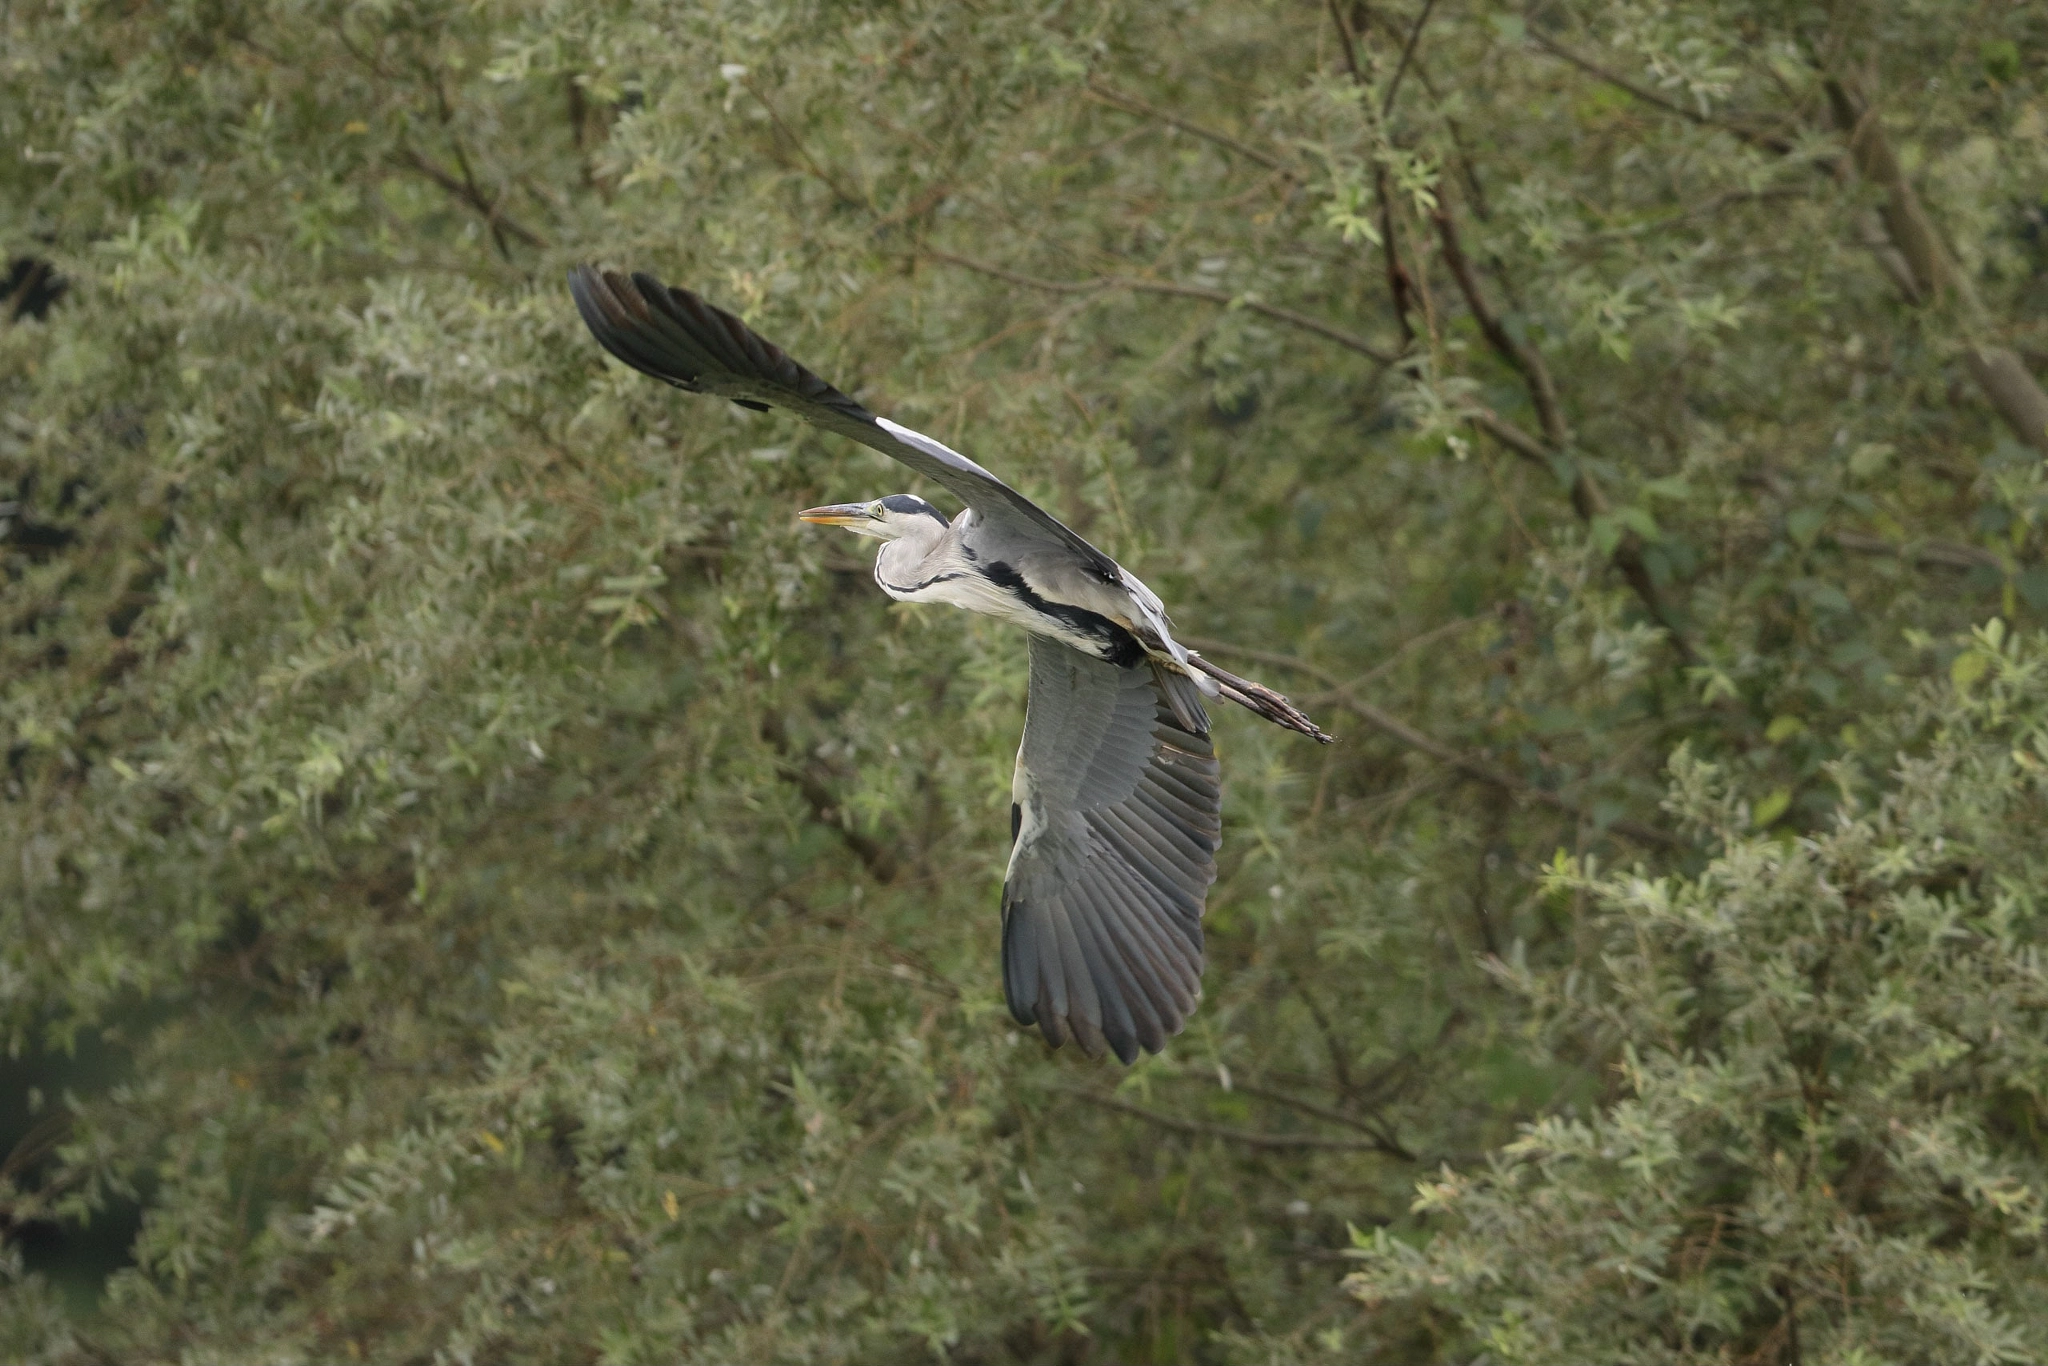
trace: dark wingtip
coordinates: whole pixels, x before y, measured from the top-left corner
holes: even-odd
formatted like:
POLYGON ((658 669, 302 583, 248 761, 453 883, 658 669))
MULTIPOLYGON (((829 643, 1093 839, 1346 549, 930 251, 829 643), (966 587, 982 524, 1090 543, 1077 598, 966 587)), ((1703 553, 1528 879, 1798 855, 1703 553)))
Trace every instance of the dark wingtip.
POLYGON ((1005 886, 1002 905, 1002 968, 1006 1003, 1013 1019, 1020 1026, 1028 1028, 1037 1023, 1035 979, 1027 969, 1027 946, 1019 942, 1024 929, 1020 903, 1013 900, 1010 888, 1005 886))
POLYGON ((597 296, 604 283, 603 276, 595 266, 580 263, 569 271, 567 278, 572 297, 587 328, 602 341, 604 328, 607 323, 597 296))

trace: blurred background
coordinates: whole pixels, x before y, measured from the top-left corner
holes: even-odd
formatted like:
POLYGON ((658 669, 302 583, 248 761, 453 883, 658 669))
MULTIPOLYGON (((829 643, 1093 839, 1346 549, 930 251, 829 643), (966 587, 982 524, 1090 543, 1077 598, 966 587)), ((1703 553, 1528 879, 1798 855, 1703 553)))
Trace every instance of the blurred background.
POLYGON ((2012 0, 1891 4, 1454 0, 790 3, 18 0, 0 14, 0 1091, 0 1356, 32 1362, 2018 1362, 2048 1358, 2043 925, 2048 485, 2048 9, 2012 0), (1025 677, 1023 638, 988 621, 883 599, 859 544, 794 521, 810 505, 921 490, 899 466, 789 419, 671 392, 606 360, 575 317, 564 272, 581 261, 652 271, 724 305, 876 411, 947 440, 1048 506, 1159 590, 1187 642, 1288 692, 1342 738, 1324 750, 1236 712, 1217 718, 1227 805, 1203 1002, 1183 1037, 1130 1070, 1047 1049, 1003 1009, 996 910, 1025 677))

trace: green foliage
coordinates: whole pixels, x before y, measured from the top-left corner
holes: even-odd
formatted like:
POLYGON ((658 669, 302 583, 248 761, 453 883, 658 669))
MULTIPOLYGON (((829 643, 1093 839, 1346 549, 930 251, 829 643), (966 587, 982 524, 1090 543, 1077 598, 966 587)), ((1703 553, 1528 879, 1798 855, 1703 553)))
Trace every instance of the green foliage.
POLYGON ((0 248, 54 263, 70 288, 40 319, 10 300, 0 330, 0 1032, 39 1068, 94 1038, 130 1059, 125 1081, 60 1088, 0 1170, 0 1347, 19 1360, 1392 1361, 2040 1357, 2041 996, 2035 974, 2040 664, 2026 646, 2048 612, 2040 432, 2012 416, 2048 343, 2041 209, 2048 140, 2039 7, 1750 5, 783 4, 194 0, 144 7, 35 0, 0 9, 0 248), (1043 1050, 1002 1010, 995 919, 1024 651, 991 624, 882 601, 849 543, 795 525, 797 508, 911 488, 902 471, 788 421, 666 391, 601 359, 561 282, 579 260, 646 268, 704 291, 876 408, 972 452, 1140 572, 1194 640, 1235 647, 1345 735, 1322 753, 1235 714, 1218 720, 1228 799, 1204 1001, 1185 1038, 1127 1074, 1043 1050), (69 1285, 36 1237, 106 1228, 139 1207, 132 1262, 101 1287, 69 1285))
POLYGON ((2041 1143, 2048 971, 2042 956, 2048 882, 2048 655, 1993 623, 1962 656, 1957 691, 1930 688, 1893 740, 1905 755, 1880 788, 1845 764, 1837 820, 1805 837, 1765 838, 1714 769, 1681 754, 1671 807, 1721 848, 1696 877, 1608 874, 1560 855, 1545 884, 1562 915, 1580 902, 1580 962, 1538 969, 1519 959, 1500 974, 1531 1006, 1530 1029, 1545 1054, 1613 1056, 1612 1094, 1592 1115, 1546 1114, 1478 1170, 1424 1181, 1413 1209, 1434 1236, 1419 1244, 1382 1230, 1355 1238, 1364 1267, 1348 1283, 1365 1300, 1427 1304, 1467 1342, 1503 1363, 1601 1359, 1627 1347, 1630 1360, 1692 1362, 1798 1357, 1835 1361, 2025 1362, 2037 1360, 2048 1333, 2041 1252, 2048 1170, 2041 1143))

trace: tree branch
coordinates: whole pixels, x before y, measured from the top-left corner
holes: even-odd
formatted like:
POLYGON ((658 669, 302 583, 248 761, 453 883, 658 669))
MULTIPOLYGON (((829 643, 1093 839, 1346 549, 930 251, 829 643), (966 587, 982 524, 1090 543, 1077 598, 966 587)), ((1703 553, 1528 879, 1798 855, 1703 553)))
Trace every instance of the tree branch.
POLYGON ((1322 1036, 1331 1062, 1332 1072, 1340 1095, 1348 1099, 1355 1094, 1347 1052, 1337 1034, 1333 1024, 1303 979, 1291 970, 1289 975, 1322 1036))
POLYGON ((1528 38, 1542 50, 1602 82, 1622 91, 1636 99, 1696 125, 1726 132, 1747 144, 1782 155, 1792 151, 1792 144, 1783 138, 1741 125, 1718 119, 1680 104, 1614 73, 1542 33, 1532 23, 1527 30, 1528 38))
MULTIPOLYGON (((1234 1077, 1228 1090, 1244 1093, 1369 1135, 1381 1145, 1380 1150, 1407 1160, 1414 1160, 1414 1155, 1379 1126, 1363 1118, 1300 1098, 1290 1093, 1234 1077)), ((1191 1069, 1182 1074, 1190 1080, 1217 1084, 1215 1074, 1191 1069)))
POLYGON ((1831 77, 1823 82, 1835 121, 1848 140, 1851 157, 1859 173, 1886 193, 1886 203, 1877 211, 1896 258, 1880 255, 1896 279, 1902 262, 1914 288, 1901 288, 1909 303, 1920 305, 1953 298, 1961 308, 1965 327, 1973 337, 1965 343, 1965 365, 1994 408, 2021 441, 2048 455, 2048 396, 2012 349, 1977 341, 1989 328, 1988 316, 1970 278, 1951 257, 1892 148, 1874 107, 1857 98, 1839 79, 1831 77))
MULTIPOLYGON (((1490 348, 1521 375, 1544 432, 1542 442, 1488 410, 1481 409, 1471 420, 1519 455, 1554 472, 1571 443, 1556 388, 1538 350, 1514 339, 1491 306, 1463 249, 1447 187, 1440 194, 1434 218, 1447 265, 1490 348)), ((1699 657, 1668 607, 1647 566, 1640 535, 1628 529, 1617 542, 1611 560, 1656 622, 1663 626, 1683 661, 1694 664, 1699 657)), ((1568 492, 1577 515, 1589 522, 1606 512, 1605 498, 1588 473, 1574 465, 1568 492)))
POLYGON ((899 871, 900 863, 896 853, 887 845, 849 826, 845 820, 837 799, 814 765, 798 763, 793 754, 793 745, 778 713, 769 711, 761 724, 762 735, 778 754, 777 774, 797 788, 816 820, 834 830, 878 882, 892 882, 899 871))
POLYGON ((1382 120, 1391 115, 1399 88, 1413 58, 1422 32, 1433 10, 1435 0, 1424 0, 1423 6, 1410 32, 1383 100, 1381 112, 1382 120))
MULTIPOLYGON (((1886 192, 1886 203, 1879 213, 1887 242, 1868 242, 1909 303, 1921 305, 1952 293, 1961 304, 1969 330, 1981 335, 1989 323, 1972 283, 1951 259, 1896 156, 1874 111, 1835 77, 1827 77, 1823 84, 1837 128, 1848 137, 1851 158, 1860 173, 1886 192)), ((2021 441, 2048 455, 2048 396, 2017 354, 2005 347, 1973 340, 1965 344, 1965 366, 1996 411, 2021 441)), ((1529 38, 1542 50, 1649 105, 1696 124, 1726 131, 1751 145, 1784 156, 1794 149, 1789 140, 1704 115, 1614 74, 1531 28, 1529 38)))
POLYGON ((1463 247, 1447 194, 1442 194, 1433 215, 1446 264, 1491 349, 1522 375, 1549 446, 1560 451, 1570 443, 1555 385, 1539 352, 1514 338, 1490 306, 1463 247))
MULTIPOLYGON (((1415 285, 1400 257, 1399 240, 1387 170, 1383 161, 1376 159, 1374 165, 1374 193, 1380 216, 1379 242, 1385 277, 1404 352, 1413 344, 1415 335, 1409 316, 1415 285)), ((1348 74, 1369 104, 1369 83, 1358 59, 1355 37, 1339 0, 1326 0, 1326 7, 1338 35, 1340 48, 1348 74)))
POLYGON ((1189 1120, 1163 1114, 1101 1093, 1075 1088, 1059 1088, 1061 1093, 1100 1107, 1130 1115, 1162 1128, 1196 1137, 1211 1137, 1259 1149, 1279 1151, 1319 1150, 1326 1151, 1374 1151, 1411 1161, 1414 1157, 1395 1143, 1391 1149, 1386 1141, 1377 1137, 1354 1139, 1312 1135, 1273 1134, 1189 1120))
MULTIPOLYGON (((1321 683, 1334 699, 1376 730, 1450 766, 1469 777, 1501 788, 1579 819, 1599 824, 1584 807, 1559 794, 1461 753, 1356 695, 1336 676, 1293 656, 1185 636, 1182 641, 1200 650, 1231 654, 1296 671, 1321 683)), ((1669 848, 1686 847, 1686 842, 1669 832, 1624 817, 1607 824, 1605 828, 1643 844, 1669 848)))
POLYGON ((549 245, 546 238, 500 211, 498 202, 485 196, 472 177, 454 175, 410 147, 401 147, 396 154, 400 164, 420 174, 476 211, 499 241, 500 249, 504 251, 503 235, 508 234, 528 247, 544 248, 549 245))
POLYGON ((922 254, 933 259, 1033 289, 1066 294, 1106 293, 1124 291, 1197 299, 1229 307, 1239 307, 1256 314, 1314 334, 1384 365, 1391 365, 1398 357, 1361 337, 1301 313, 1246 296, 1215 289, 1133 277, 1103 277, 1079 281, 1060 281, 1041 279, 928 246, 922 254))
POLYGON ((1973 546, 1936 541, 1899 544, 1874 535, 1850 531, 1836 531, 1827 534, 1840 549, 1851 552, 1895 556, 1902 560, 1923 565, 1967 571, 1983 568, 2004 572, 2004 565, 1992 552, 1973 546))
POLYGON ((1278 158, 1219 131, 1205 127, 1177 114, 1155 107, 1135 96, 1102 84, 1091 78, 1085 87, 1091 97, 1104 104, 1122 111, 1153 119, 1223 148, 1291 179, 1302 179, 1299 171, 1278 158))
POLYGON ((774 126, 790 143, 813 175, 830 189, 844 203, 852 207, 871 207, 870 202, 863 196, 852 193, 838 183, 811 154, 801 138, 782 117, 775 106, 750 77, 742 77, 741 84, 762 106, 769 116, 774 126))
POLYGON ((1340 47, 1349 75, 1362 89, 1366 84, 1363 72, 1357 58, 1355 39, 1348 20, 1343 12, 1340 0, 1326 0, 1326 6, 1337 32, 1340 42, 1340 47))

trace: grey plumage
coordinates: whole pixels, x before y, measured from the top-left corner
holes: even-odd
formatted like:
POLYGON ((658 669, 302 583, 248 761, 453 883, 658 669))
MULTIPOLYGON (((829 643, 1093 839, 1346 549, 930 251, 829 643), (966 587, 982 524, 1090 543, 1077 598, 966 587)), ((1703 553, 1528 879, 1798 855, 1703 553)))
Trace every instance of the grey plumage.
POLYGON ((1201 915, 1221 836, 1218 767, 1208 735, 1181 729, 1149 668, 1119 668, 1035 635, 1031 638, 1029 702, 1012 795, 1022 814, 1003 890, 1005 988, 1012 1013, 1021 1024, 1038 1024, 1054 1045, 1071 1036, 1092 1053, 1107 1045, 1128 1063, 1142 1046, 1156 1052, 1194 1009, 1204 960, 1201 915))
POLYGON ((580 266, 569 279, 579 311, 600 344, 628 365, 682 389, 726 397, 751 407, 778 406, 897 459, 967 504, 953 520, 911 494, 808 511, 800 516, 885 541, 874 562, 876 583, 898 600, 944 602, 1013 622, 1031 632, 1029 702, 1013 787, 1013 848, 1002 896, 1003 981, 1012 1015, 1057 1046, 1071 1037, 1093 1056, 1106 1047, 1127 1063, 1178 1033, 1199 997, 1204 956, 1201 918, 1220 840, 1220 785, 1204 698, 1226 699, 1322 742, 1330 739, 1280 694, 1222 670, 1176 643, 1160 599, 1114 560, 973 461, 926 436, 878 417, 764 340, 733 315, 641 273, 629 277, 580 266))

